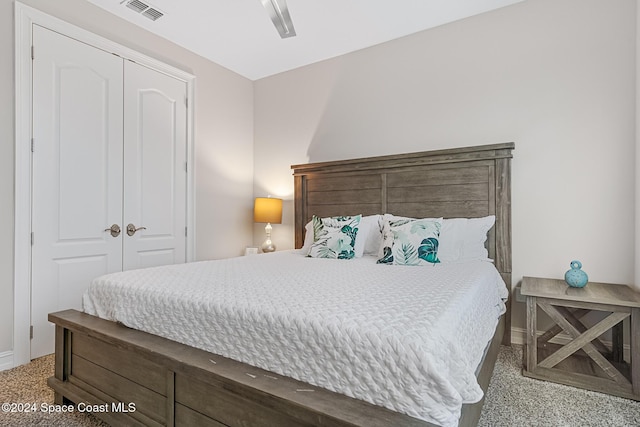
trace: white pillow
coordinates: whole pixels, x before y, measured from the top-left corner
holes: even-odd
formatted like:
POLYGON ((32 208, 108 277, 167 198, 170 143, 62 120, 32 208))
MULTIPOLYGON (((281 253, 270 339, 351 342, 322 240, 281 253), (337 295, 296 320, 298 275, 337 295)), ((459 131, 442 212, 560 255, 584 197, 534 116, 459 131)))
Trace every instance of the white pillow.
POLYGON ((372 221, 364 221, 364 217, 362 217, 359 223, 358 227, 358 231, 356 235, 356 240, 354 249, 355 255, 358 258, 363 256, 365 249, 367 238, 369 234, 372 227, 372 221))
MULTIPOLYGON (((495 222, 495 215, 485 216, 487 217, 475 218, 461 218, 443 219, 439 240, 438 258, 442 263, 475 260, 492 261, 488 256, 488 252, 485 246, 488 231, 492 228, 495 222)), ((384 246, 392 247, 393 239, 393 234, 391 234, 388 222, 391 220, 410 219, 414 218, 395 216, 391 214, 385 214, 383 217, 383 241, 379 249, 378 257, 382 258, 384 254, 384 246)))
POLYGON ((476 218, 460 218, 444 219, 440 235, 440 245, 438 253, 438 257, 441 262, 451 262, 475 260, 492 261, 488 256, 488 252, 485 246, 488 233, 495 223, 495 216, 491 215, 486 217, 476 218))
POLYGON ((309 221, 305 226, 305 234, 303 246, 302 245, 301 252, 302 250, 304 256, 307 256, 312 245, 314 241, 314 235, 312 221, 309 221))
POLYGON ((361 228, 358 233, 356 240, 356 256, 368 255, 377 255, 382 241, 382 215, 377 214, 362 217, 360 224, 361 228), (361 243, 363 246, 363 251, 358 255, 358 247, 361 243))

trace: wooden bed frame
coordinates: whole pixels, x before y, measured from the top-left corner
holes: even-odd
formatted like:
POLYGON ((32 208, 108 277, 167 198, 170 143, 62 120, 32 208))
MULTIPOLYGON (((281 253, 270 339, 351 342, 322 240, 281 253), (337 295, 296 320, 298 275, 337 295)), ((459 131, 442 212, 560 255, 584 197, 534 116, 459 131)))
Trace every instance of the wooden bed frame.
MULTIPOLYGON (((54 389, 56 404, 81 403, 101 405, 95 415, 114 425, 283 426, 303 425, 316 426, 432 426, 424 421, 204 351, 73 310, 49 314, 49 320, 56 324, 55 373, 47 382, 54 389)), ((514 143, 493 145, 292 166, 295 182, 295 247, 302 247, 305 225, 314 213, 319 216, 385 213, 417 217, 479 217, 495 213, 496 223, 489 236, 487 248, 506 284, 511 285, 511 242, 510 161, 514 143)), ((486 392, 501 343, 510 344, 510 308, 502 317, 477 373, 479 384, 486 392)), ((476 426, 482 407, 481 402, 464 406, 459 426, 476 426)))

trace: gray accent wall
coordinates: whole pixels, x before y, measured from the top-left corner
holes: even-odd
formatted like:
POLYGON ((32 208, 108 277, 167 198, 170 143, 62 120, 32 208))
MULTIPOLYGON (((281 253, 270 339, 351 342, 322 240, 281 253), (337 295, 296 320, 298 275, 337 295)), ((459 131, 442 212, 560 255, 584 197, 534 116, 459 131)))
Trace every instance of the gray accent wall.
MULTIPOLYGON (((592 281, 632 284, 634 280, 634 229, 636 0, 530 0, 353 53, 255 81, 255 194, 275 193, 292 201, 293 185, 288 165, 294 164, 515 141, 512 180, 513 239, 513 288, 524 275, 561 278, 573 259, 581 260, 592 281)), ((273 239, 280 249, 293 246, 293 206, 285 202, 284 224, 274 226, 273 239)), ((515 303, 513 327, 524 329, 524 304, 515 303)), ((263 231, 256 225, 255 242, 261 242, 263 231)))

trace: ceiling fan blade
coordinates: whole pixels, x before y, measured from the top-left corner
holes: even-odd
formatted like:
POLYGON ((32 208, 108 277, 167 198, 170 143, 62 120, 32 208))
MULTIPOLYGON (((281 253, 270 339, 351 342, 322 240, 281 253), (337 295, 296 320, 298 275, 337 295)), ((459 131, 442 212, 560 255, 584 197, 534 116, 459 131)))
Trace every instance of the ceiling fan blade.
POLYGON ((286 0, 261 0, 263 5, 268 12, 271 19, 274 25, 282 38, 286 38, 296 36, 296 33, 287 7, 286 0))

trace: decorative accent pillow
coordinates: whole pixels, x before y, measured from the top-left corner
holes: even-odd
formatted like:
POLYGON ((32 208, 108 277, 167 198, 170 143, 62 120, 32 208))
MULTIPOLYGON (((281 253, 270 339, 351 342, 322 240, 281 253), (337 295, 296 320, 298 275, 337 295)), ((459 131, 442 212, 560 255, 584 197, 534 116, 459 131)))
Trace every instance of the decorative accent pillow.
POLYGON ((362 216, 361 215, 351 216, 320 218, 314 215, 312 221, 314 236, 314 241, 310 249, 308 256, 317 258, 350 259, 355 257, 355 250, 356 238, 358 231, 358 226, 362 216))
POLYGON ((393 237, 393 242, 391 247, 385 246, 383 256, 377 263, 400 265, 425 265, 434 264, 439 262, 438 257, 439 235, 442 224, 442 219, 420 219, 416 220, 408 219, 397 220, 389 221, 389 227, 390 233, 393 237))
MULTIPOLYGON (((493 226, 495 222, 495 215, 489 215, 489 216, 477 218, 455 218, 443 219, 439 239, 438 259, 443 263, 452 262, 461 262, 473 260, 492 261, 488 256, 488 252, 485 246, 487 238, 487 234, 493 226)), ((393 241, 393 236, 390 231, 389 225, 389 221, 410 220, 415 218, 401 217, 386 213, 383 217, 383 228, 382 226, 383 241, 379 251, 378 257, 383 258, 385 246, 391 248, 393 241)))
MULTIPOLYGON (((381 237, 382 241, 377 254, 378 258, 381 258, 385 256, 385 248, 389 248, 389 252, 393 244, 394 236, 390 229, 391 223, 398 224, 398 225, 403 224, 409 221, 418 220, 416 218, 396 216, 392 214, 384 214, 380 221, 381 227, 381 237)), ((438 221, 442 224, 443 218, 421 218, 425 220, 438 221)))
POLYGON ((381 220, 381 225, 382 241, 378 253, 379 263, 381 263, 381 260, 387 253, 390 254, 391 247, 393 246, 393 235, 390 230, 390 221, 407 220, 413 220, 416 218, 401 217, 395 216, 391 214, 384 214, 381 220))
MULTIPOLYGON (((381 226, 378 219, 382 217, 381 214, 362 217, 358 226, 358 233, 354 249, 356 258, 362 257, 363 254, 372 255, 376 255, 381 243, 381 226)), ((305 226, 305 233, 304 242, 301 250, 303 255, 307 256, 314 242, 313 222, 309 221, 305 226)))

